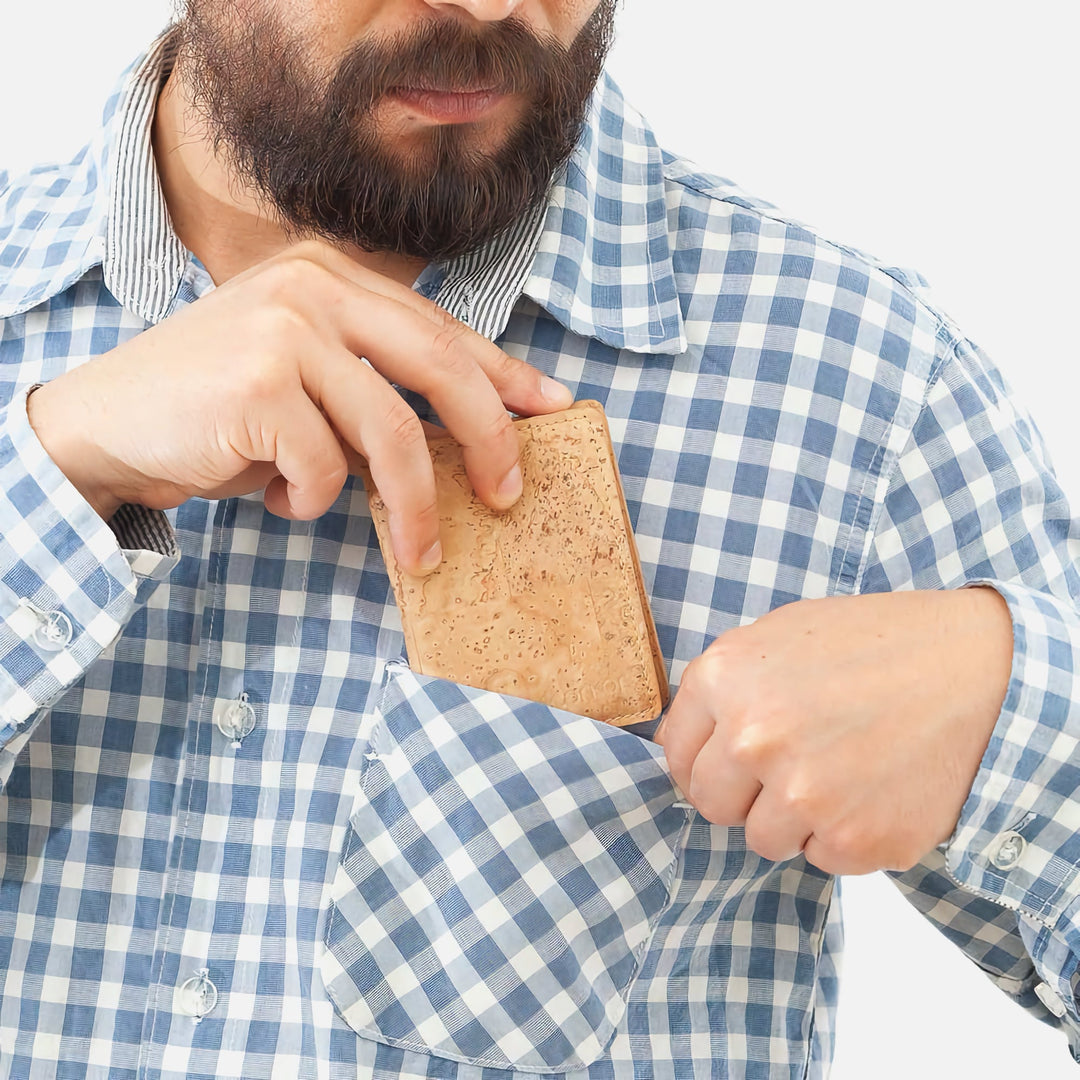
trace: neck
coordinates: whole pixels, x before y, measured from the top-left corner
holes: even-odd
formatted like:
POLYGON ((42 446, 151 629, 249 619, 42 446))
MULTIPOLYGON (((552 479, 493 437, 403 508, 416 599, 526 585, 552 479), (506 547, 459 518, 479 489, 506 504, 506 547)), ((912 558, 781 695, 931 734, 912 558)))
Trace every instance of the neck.
MULTIPOLYGON (((288 248, 293 242, 282 228, 270 204, 244 186, 213 147, 213 138, 204 118, 191 105, 175 68, 158 97, 153 129, 154 153, 168 211, 175 231, 187 248, 199 258, 217 285, 288 248)), ((426 264, 423 260, 351 248, 348 253, 357 263, 410 287, 426 264)))

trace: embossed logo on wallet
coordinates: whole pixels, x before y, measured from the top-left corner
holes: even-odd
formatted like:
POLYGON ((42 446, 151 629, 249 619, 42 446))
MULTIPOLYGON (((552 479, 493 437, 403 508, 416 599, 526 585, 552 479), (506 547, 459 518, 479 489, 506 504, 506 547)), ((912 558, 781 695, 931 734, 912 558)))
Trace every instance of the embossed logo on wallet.
POLYGON ((438 490, 444 561, 432 575, 417 578, 402 571, 392 557, 384 505, 366 475, 372 513, 401 614, 410 666, 421 673, 505 694, 522 697, 603 721, 625 725, 657 717, 667 700, 668 687, 603 411, 597 402, 581 402, 561 413, 515 421, 521 444, 524 493, 516 505, 502 514, 490 510, 474 495, 465 472, 460 447, 450 437, 433 439, 431 449, 438 490))

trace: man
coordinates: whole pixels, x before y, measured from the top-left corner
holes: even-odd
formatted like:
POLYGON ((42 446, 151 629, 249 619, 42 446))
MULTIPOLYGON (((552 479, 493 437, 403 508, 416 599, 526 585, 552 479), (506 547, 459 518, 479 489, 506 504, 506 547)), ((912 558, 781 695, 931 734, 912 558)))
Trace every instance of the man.
POLYGON ((197 0, 128 75, 89 151, 71 166, 0 180, 0 354, 3 364, 0 799, 0 1063, 9 1076, 498 1077, 540 1072, 586 1077, 824 1076, 831 1053, 840 929, 831 875, 888 868, 911 901, 1018 1002, 1080 1043, 1077 968, 1074 653, 1080 632, 1073 524, 1032 425, 1009 399, 997 370, 921 293, 919 280, 827 241, 664 152, 601 71, 614 13, 609 0, 197 0), (522 488, 508 412, 550 413, 577 397, 605 402, 675 700, 661 725, 599 732, 594 722, 412 674, 356 467, 365 458, 391 511, 395 554, 420 575, 442 557, 424 423, 438 418, 464 446, 470 481, 491 507, 512 505, 522 488))

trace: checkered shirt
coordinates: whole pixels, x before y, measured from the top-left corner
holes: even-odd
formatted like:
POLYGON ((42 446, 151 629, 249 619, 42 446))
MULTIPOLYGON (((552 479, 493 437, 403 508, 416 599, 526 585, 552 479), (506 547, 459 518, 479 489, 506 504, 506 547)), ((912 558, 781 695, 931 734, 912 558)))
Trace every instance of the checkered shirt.
MULTIPOLYGON (((747 850, 741 829, 712 826, 681 801, 648 726, 617 730, 558 710, 413 674, 404 662, 401 626, 358 480, 315 522, 294 522, 268 515, 259 496, 190 501, 164 515, 129 507, 102 522, 43 451, 26 419, 26 390, 102 354, 204 295, 213 285, 171 230, 154 169, 149 122, 169 52, 159 41, 124 79, 92 144, 71 163, 0 181, 0 1076, 22 1078, 276 1078, 678 1080, 825 1077, 831 1057, 841 932, 836 882, 801 859, 771 864, 747 850)), ((1006 993, 1080 1046, 1077 1002, 1080 694, 1073 678, 1080 633, 1077 525, 1034 425, 991 362, 930 300, 921 279, 826 239, 658 146, 647 125, 605 77, 576 152, 541 214, 483 250, 426 271, 415 286, 522 358, 606 407, 664 657, 673 682, 715 637, 798 598, 989 584, 1009 603, 1016 647, 1006 701, 954 836, 913 870, 893 877, 910 901, 1006 993)))

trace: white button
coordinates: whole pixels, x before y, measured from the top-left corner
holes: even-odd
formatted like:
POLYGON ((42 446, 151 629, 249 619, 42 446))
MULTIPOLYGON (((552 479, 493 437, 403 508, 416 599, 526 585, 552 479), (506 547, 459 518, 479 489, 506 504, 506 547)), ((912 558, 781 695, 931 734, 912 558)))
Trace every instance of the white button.
POLYGON ((1065 1015, 1066 1011, 1066 1006, 1050 987, 1047 983, 1041 982, 1035 986, 1035 994, 1046 1007, 1054 1016, 1059 1018, 1065 1015))
POLYGON ((33 604, 26 598, 21 598, 18 606, 25 610, 31 625, 23 629, 29 629, 32 642, 43 651, 58 652, 67 647, 73 635, 73 628, 70 620, 66 614, 58 610, 44 611, 33 604))
POLYGON ((256 722, 256 714, 249 702, 247 692, 243 692, 235 699, 219 701, 215 709, 215 721, 220 731, 231 740, 234 747, 239 748, 242 739, 254 729, 256 722))
POLYGON ((54 610, 47 613, 39 627, 34 634, 34 640, 44 651, 60 651, 67 647, 73 635, 73 629, 69 617, 61 611, 54 610))
POLYGON ((185 981, 179 988, 179 1008, 187 1014, 200 1020, 211 1012, 216 1006, 218 998, 217 988, 208 976, 208 969, 202 969, 194 976, 185 981))
POLYGON ((1014 831, 1008 831, 998 837, 990 857, 991 863, 999 869, 1008 870, 1016 866, 1020 859, 1026 846, 1024 838, 1018 833, 1014 831))

